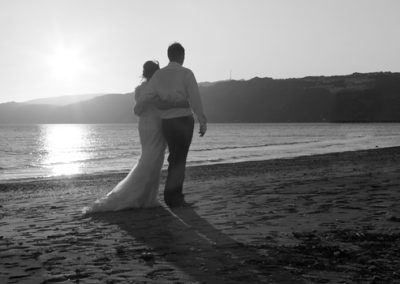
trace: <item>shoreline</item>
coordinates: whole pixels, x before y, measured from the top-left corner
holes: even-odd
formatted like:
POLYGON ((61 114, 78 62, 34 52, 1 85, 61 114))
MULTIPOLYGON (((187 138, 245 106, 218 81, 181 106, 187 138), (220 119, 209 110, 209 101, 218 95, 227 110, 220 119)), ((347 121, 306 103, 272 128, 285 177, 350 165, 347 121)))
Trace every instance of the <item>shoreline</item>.
POLYGON ((127 173, 104 174, 1 184, 0 205, 0 283, 50 283, 59 282, 102 283, 239 283, 400 283, 400 147, 344 152, 285 159, 191 167, 187 169, 184 191, 189 202, 195 202, 191 208, 170 209, 163 204, 162 197, 165 170, 162 175, 159 198, 163 206, 149 209, 136 209, 82 216, 81 209, 108 193, 127 173))
MULTIPOLYGON (((264 164, 273 163, 281 161, 292 160, 306 159, 312 157, 322 157, 326 156, 328 158, 332 156, 337 156, 338 154, 361 153, 379 151, 390 151, 400 149, 400 146, 391 146, 389 147, 378 147, 369 149, 361 150, 354 150, 339 152, 334 152, 319 154, 304 155, 292 157, 279 158, 256 160, 252 160, 246 161, 213 163, 207 164, 195 165, 191 165, 187 166, 187 170, 194 169, 199 169, 213 167, 228 167, 236 165, 240 166, 254 163, 262 165, 264 164)), ((73 179, 83 179, 93 177, 116 176, 126 175, 131 170, 127 169, 128 170, 122 170, 88 173, 84 173, 69 175, 48 176, 31 178, 10 179, 2 180, 0 178, 0 186, 9 184, 38 182, 70 180, 73 179)), ((162 175, 165 175, 166 170, 165 167, 162 171, 162 175)))

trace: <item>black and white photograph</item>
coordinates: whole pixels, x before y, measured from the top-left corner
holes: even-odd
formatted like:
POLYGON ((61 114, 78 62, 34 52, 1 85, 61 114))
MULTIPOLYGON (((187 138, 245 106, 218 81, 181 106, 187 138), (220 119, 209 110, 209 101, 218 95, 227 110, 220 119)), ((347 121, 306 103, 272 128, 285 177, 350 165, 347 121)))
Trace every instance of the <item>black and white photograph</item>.
POLYGON ((101 283, 108 284, 127 283, 188 284, 283 283, 400 284, 400 0, 0 0, 0 284, 101 283))

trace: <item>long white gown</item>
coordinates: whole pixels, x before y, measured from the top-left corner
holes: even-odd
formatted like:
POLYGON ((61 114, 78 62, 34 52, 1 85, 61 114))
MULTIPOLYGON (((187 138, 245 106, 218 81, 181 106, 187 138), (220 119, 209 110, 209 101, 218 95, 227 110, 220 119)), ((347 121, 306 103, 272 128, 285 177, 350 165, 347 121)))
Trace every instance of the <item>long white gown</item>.
MULTIPOLYGON (((145 110, 140 116, 138 126, 142 153, 137 163, 125 178, 120 182, 105 196, 95 201, 93 205, 82 210, 85 214, 89 213, 109 211, 116 211, 131 208, 146 208, 160 206, 158 199, 158 193, 161 169, 164 161, 164 157, 166 146, 166 142, 162 134, 161 125, 161 120, 159 116, 158 111, 155 107, 149 106, 145 110)), ((145 100, 150 94, 145 82, 136 88, 135 93, 135 100, 138 102, 145 100)))

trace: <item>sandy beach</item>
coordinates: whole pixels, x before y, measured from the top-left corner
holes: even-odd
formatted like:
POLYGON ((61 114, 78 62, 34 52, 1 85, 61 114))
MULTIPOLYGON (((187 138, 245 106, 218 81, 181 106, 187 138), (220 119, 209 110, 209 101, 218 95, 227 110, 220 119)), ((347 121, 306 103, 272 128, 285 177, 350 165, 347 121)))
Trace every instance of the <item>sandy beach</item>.
MULTIPOLYGON (((109 191, 126 173, 103 174, 0 183, 0 283, 400 283, 400 147, 353 152, 349 152, 276 160, 214 165, 188 168, 185 189, 187 200, 195 202, 193 207, 170 210, 165 207, 81 216, 81 209, 109 191)), ((161 191, 166 177, 163 172, 161 191)))

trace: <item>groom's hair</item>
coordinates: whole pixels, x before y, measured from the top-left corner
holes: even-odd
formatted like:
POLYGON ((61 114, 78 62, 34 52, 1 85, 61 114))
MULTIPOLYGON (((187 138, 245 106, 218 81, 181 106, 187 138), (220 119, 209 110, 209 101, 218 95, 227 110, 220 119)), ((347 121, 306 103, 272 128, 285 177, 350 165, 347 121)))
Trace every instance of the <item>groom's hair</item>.
POLYGON ((168 57, 170 61, 176 61, 180 60, 185 53, 185 50, 181 44, 177 42, 175 42, 168 47, 168 57))

